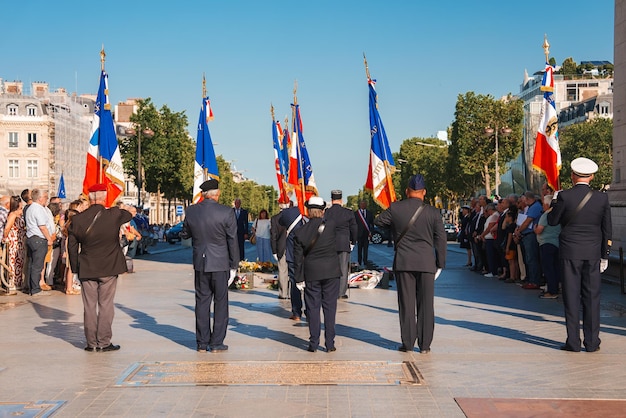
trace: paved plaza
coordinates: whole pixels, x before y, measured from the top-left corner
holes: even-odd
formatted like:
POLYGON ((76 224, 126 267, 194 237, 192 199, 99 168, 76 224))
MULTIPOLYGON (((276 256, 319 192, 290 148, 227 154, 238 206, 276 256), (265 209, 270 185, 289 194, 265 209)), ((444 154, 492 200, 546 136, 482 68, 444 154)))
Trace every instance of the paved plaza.
MULTIPOLYGON (((565 338, 562 301, 538 299, 538 292, 469 272, 457 244, 449 243, 448 265, 435 285, 436 328, 431 354, 397 352, 400 337, 395 282, 390 289, 351 289, 349 299, 341 300, 338 305, 336 352, 307 353, 308 329, 305 322, 289 321, 289 301, 277 299, 277 291, 267 289, 260 276, 253 290, 230 292, 230 324, 226 339, 227 353, 199 353, 195 351, 193 271, 191 265, 191 249, 179 245, 159 244, 147 255, 135 260, 136 273, 119 277, 112 342, 123 347, 118 352, 94 353, 84 351, 81 296, 68 296, 54 290, 50 296, 32 298, 25 295, 0 297, 0 416, 123 417, 461 417, 465 415, 454 398, 481 398, 544 399, 626 399, 626 298, 616 285, 603 284, 601 351, 594 353, 571 353, 558 350, 565 338), (368 383, 358 379, 331 384, 305 384, 270 379, 261 372, 281 364, 291 368, 299 361, 308 369, 359 367, 369 373, 371 366, 413 364, 419 372, 419 384, 408 384, 394 378, 368 383), (215 368, 258 367, 258 381, 242 370, 221 385, 192 378, 204 372, 204 379, 215 377, 215 368), (147 371, 143 378, 133 371, 143 368, 147 371)), ((380 266, 391 266, 392 249, 383 245, 371 245, 370 258, 380 266)))

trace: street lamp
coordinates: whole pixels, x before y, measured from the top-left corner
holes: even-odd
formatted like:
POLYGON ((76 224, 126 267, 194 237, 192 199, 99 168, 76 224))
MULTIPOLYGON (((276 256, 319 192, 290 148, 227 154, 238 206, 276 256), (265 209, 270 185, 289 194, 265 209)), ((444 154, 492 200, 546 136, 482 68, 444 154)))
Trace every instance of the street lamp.
POLYGON ((138 193, 137 206, 143 211, 142 193, 143 189, 142 178, 142 172, 141 149, 141 140, 142 134, 149 139, 154 136, 154 131, 148 128, 140 129, 136 130, 132 128, 128 128, 130 129, 126 129, 126 135, 132 136, 136 134, 137 136, 138 151, 137 158, 137 183, 138 193))
POLYGON ((486 137, 489 138, 493 135, 495 138, 495 195, 499 196, 499 185, 500 181, 499 166, 499 155, 498 146, 499 148, 498 139, 498 131, 503 136, 507 137, 511 134, 512 130, 506 126, 499 129, 496 123, 495 129, 487 126, 484 131, 486 137))

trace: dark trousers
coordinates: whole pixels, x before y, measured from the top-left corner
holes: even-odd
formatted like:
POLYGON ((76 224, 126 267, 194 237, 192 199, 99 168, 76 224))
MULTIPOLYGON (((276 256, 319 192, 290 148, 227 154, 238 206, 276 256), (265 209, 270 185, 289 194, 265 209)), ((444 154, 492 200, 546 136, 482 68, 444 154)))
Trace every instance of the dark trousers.
POLYGON ((342 296, 346 295, 348 288, 348 279, 350 263, 350 252, 346 252, 340 251, 338 255, 340 265, 341 273, 339 289, 339 295, 337 296, 342 296))
POLYGON ((195 271, 195 302, 196 330, 197 348, 206 349, 207 347, 211 348, 223 344, 226 334, 229 316, 228 297, 228 284, 229 272, 205 272, 195 271), (210 325, 211 307, 212 302, 214 306, 213 325, 212 330, 210 325))
POLYGON ((421 351, 429 349, 433 339, 434 331, 434 273, 418 272, 394 271, 397 283, 397 288, 402 345, 409 350, 413 350, 416 340, 421 351))
POLYGON ((338 278, 310 281, 306 281, 306 285, 304 293, 307 310, 307 318, 310 334, 309 345, 317 350, 319 344, 321 329, 321 320, 320 307, 323 312, 324 316, 325 345, 328 350, 335 346, 335 325, 337 305, 337 301, 339 290, 339 282, 338 278))
POLYGON ((27 239, 27 245, 30 262, 29 275, 29 286, 31 295, 41 292, 40 281, 42 276, 41 275, 45 265, 45 260, 48 249, 48 241, 44 238, 33 236, 27 239))
POLYGON ((81 280, 81 292, 84 308, 84 331, 88 347, 105 347, 111 344, 112 332, 112 323, 114 316, 114 297, 116 292, 117 276, 118 275, 92 279, 85 279, 81 280))
POLYGON ((526 277, 528 282, 533 284, 540 285, 542 284, 541 274, 541 269, 539 255, 539 245, 537 241, 535 233, 531 232, 522 236, 521 245, 523 260, 526 270, 526 277))
POLYGON ((547 285, 547 292, 554 295, 558 294, 559 290, 560 277, 559 252, 559 248, 553 244, 547 243, 540 246, 540 257, 542 269, 547 285))
POLYGON ((580 335, 580 323, 579 310, 582 303, 584 345, 588 351, 595 351, 600 345, 601 341, 599 337, 600 323, 600 294, 601 280, 599 268, 600 259, 590 260, 579 260, 561 259, 562 276, 563 284, 563 297, 567 334, 566 346, 571 350, 580 351, 581 346, 580 335))
POLYGON ((239 249, 240 261, 246 260, 245 259, 245 242, 244 235, 242 234, 240 235, 238 235, 238 243, 239 249))
POLYGON ((288 262, 288 273, 290 285, 290 297, 292 310, 291 311, 293 316, 301 317, 303 312, 302 292, 296 287, 295 276, 295 264, 292 262, 288 262))
POLYGON ((358 237, 357 243, 358 263, 361 264, 366 263, 368 259, 369 236, 367 233, 365 233, 358 237))
POLYGON ((496 276, 498 275, 498 269, 500 266, 498 260, 498 255, 495 248, 495 239, 485 239, 485 247, 488 269, 489 272, 496 276))

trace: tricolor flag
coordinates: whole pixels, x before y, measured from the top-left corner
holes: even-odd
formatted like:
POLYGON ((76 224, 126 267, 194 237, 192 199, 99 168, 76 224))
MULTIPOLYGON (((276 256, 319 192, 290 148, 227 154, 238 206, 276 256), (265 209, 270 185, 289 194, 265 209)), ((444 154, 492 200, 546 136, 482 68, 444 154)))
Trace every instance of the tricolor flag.
POLYGON ((62 199, 66 199, 66 193, 64 181, 64 177, 63 172, 60 177, 58 190, 57 197, 61 198, 62 199))
POLYGON ((110 207, 124 190, 124 174, 121 156, 116 136, 108 95, 108 75, 102 68, 99 86, 92 123, 92 129, 91 138, 89 142, 85 175, 83 183, 83 193, 88 196, 88 189, 95 184, 104 183, 107 188, 107 195, 106 206, 110 207))
POLYGON ((213 114, 210 105, 209 97, 204 97, 202 104, 199 118, 196 145, 196 154, 194 166, 194 179, 192 203, 197 203, 202 200, 200 186, 203 182, 211 178, 218 180, 220 178, 215 154, 208 126, 208 121, 213 119, 213 114))
POLYGON ((367 178, 365 185, 365 189, 371 193, 375 202, 384 209, 388 208, 390 204, 396 200, 395 192, 392 181, 392 174, 395 170, 395 165, 383 124, 378 111, 377 98, 376 92, 374 86, 376 81, 369 77, 369 73, 366 62, 366 71, 368 79, 369 93, 369 106, 370 128, 371 142, 370 161, 367 178))
POLYGON ((293 134, 291 138, 292 144, 292 151, 290 151, 290 184, 292 184, 292 164, 295 165, 294 170, 297 176, 297 182, 294 189, 298 206, 302 214, 307 212, 304 203, 312 196, 317 196, 318 193, 311 164, 303 135, 302 124, 299 106, 298 104, 292 104, 293 114, 293 134))
POLYGON ((553 190, 559 190, 559 173, 561 166, 561 158, 558 135, 558 118, 553 95, 554 87, 554 82, 553 75, 554 67, 546 62, 545 72, 543 77, 541 90, 544 91, 540 121, 536 138, 535 149, 533 159, 533 167, 538 170, 544 173, 548 184, 553 190))
POLYGON ((287 172, 284 164, 283 153, 283 147, 282 143, 284 135, 280 122, 278 122, 273 119, 272 123, 273 145, 274 149, 275 165, 277 179, 279 192, 278 203, 288 203, 290 199, 287 193, 285 176, 287 172))

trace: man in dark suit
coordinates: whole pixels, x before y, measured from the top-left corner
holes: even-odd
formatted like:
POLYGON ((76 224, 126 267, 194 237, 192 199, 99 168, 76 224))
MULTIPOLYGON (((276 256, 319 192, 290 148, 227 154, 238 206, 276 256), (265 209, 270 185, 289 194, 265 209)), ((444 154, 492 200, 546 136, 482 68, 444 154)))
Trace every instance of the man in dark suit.
POLYGON ((335 351, 335 322, 341 270, 339 264, 336 248, 336 226, 332 219, 324 219, 324 211, 326 204, 321 197, 313 196, 307 201, 306 205, 309 210, 310 221, 295 232, 294 241, 295 279, 298 287, 304 288, 307 311, 307 318, 310 334, 308 351, 313 352, 317 351, 319 344, 321 328, 321 322, 320 307, 323 311, 324 315, 325 344, 327 353, 335 351))
POLYGON ((202 352, 220 352, 228 350, 228 346, 224 344, 229 317, 228 306, 228 291, 229 279, 233 279, 239 262, 239 251, 237 241, 237 223, 233 209, 218 203, 220 193, 218 180, 210 179, 201 184, 202 201, 187 208, 181 236, 184 239, 192 238, 193 256, 193 263, 195 275, 195 307, 197 351, 202 352), (212 301, 214 306, 213 328, 210 322, 212 301))
POLYGON ((359 265, 365 265, 368 261, 368 253, 369 241, 371 237, 371 233, 373 228, 373 215, 371 211, 367 210, 367 203, 365 200, 361 200, 359 204, 359 208, 355 213, 355 218, 357 226, 357 243, 358 261, 359 265))
POLYGON ((278 263, 278 299, 289 299, 289 284, 288 267, 286 257, 286 232, 287 228, 281 225, 279 221, 283 210, 289 208, 290 204, 280 204, 281 212, 271 217, 270 222, 270 241, 272 252, 278 263))
POLYGON ((356 241, 357 233, 357 223, 353 213, 350 209, 342 207, 342 190, 333 190, 331 193, 331 202, 332 206, 325 211, 324 216, 327 219, 331 219, 335 222, 336 228, 336 240, 337 250, 341 271, 339 294, 339 298, 348 298, 347 292, 348 288, 348 278, 350 262, 350 254, 356 241))
POLYGON ((248 219, 248 211, 242 208, 241 207, 241 200, 237 197, 234 202, 234 211, 236 219, 237 233, 237 239, 239 247, 239 260, 245 260, 245 250, 244 246, 245 240, 249 238, 248 219))
POLYGON ((288 274, 290 285, 291 313, 290 320, 296 321, 300 321, 303 313, 303 309, 302 294, 301 290, 296 287, 294 252, 294 233, 305 223, 297 205, 283 210, 279 219, 279 224, 285 228, 286 242, 285 258, 288 266, 288 274))
POLYGON ((399 348, 400 351, 413 351, 416 339, 421 353, 429 353, 434 331, 434 282, 445 266, 447 240, 440 211, 424 203, 426 191, 424 177, 419 173, 410 178, 405 192, 407 199, 395 202, 375 219, 374 224, 387 228, 391 227, 394 235, 395 253, 393 268, 397 283, 400 323, 402 344, 399 348), (417 217, 410 226, 410 221, 417 213, 417 217))
POLYGON ((583 343, 587 352, 599 351, 601 341, 599 337, 600 321, 600 300, 601 274, 607 268, 612 236, 612 223, 608 196, 604 193, 593 190, 588 186, 598 168, 597 164, 586 158, 576 158, 571 163, 571 176, 573 188, 555 193, 551 212, 546 216, 550 225, 560 224, 562 229, 559 238, 559 244, 563 298, 567 333, 567 339, 561 350, 580 352, 581 348, 579 310, 581 302, 583 307, 583 343))
POLYGON ((87 344, 84 350, 105 352, 119 350, 120 346, 111 343, 112 331, 112 322, 114 315, 114 299, 118 275, 127 272, 127 266, 124 254, 120 244, 119 230, 122 225, 130 221, 132 215, 127 211, 117 207, 105 208, 107 193, 105 184, 97 184, 88 188, 90 204, 88 209, 73 216, 68 229, 68 256, 72 272, 77 273, 81 283, 84 308, 84 331, 87 344))

